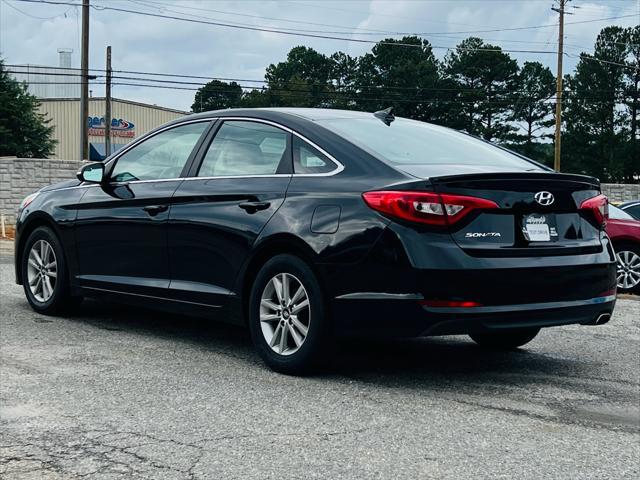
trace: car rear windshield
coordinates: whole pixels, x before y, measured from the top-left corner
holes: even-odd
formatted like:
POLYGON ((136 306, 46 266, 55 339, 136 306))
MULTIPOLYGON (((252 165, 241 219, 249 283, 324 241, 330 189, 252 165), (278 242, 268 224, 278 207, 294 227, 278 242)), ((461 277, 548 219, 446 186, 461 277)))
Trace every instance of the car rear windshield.
POLYGON ((398 118, 388 126, 380 120, 372 116, 371 118, 343 118, 319 120, 316 122, 387 162, 398 165, 407 164, 460 164, 514 167, 535 170, 542 169, 535 164, 483 141, 451 129, 413 120, 398 118))

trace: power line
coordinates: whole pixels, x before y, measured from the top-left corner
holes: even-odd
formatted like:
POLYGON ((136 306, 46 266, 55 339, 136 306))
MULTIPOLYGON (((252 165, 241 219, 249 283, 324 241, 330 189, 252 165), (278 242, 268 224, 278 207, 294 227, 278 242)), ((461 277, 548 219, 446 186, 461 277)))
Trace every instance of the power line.
MULTIPOLYGON (((230 15, 235 15, 258 18, 261 19, 270 19, 290 22, 310 24, 320 26, 327 26, 337 28, 353 28, 351 27, 340 27, 336 25, 314 23, 294 20, 277 19, 272 17, 265 17, 229 12, 225 12, 217 10, 207 9, 192 7, 180 6, 179 8, 220 13, 230 15)), ((425 23, 429 23, 455 25, 459 25, 472 27, 480 25, 452 22, 432 20, 420 19, 409 17, 403 17, 392 15, 383 15, 385 16, 408 19, 425 23)), ((323 10, 331 9, 329 10, 346 11, 350 10, 327 7, 324 4, 321 8, 323 10)), ((168 5, 169 4, 157 1, 146 0, 147 2, 164 5, 168 5)), ((349 12, 360 13, 367 16, 372 14, 369 12, 357 12, 351 11, 349 12)), ((370 29, 359 28, 359 30, 370 31, 375 31, 370 29)), ((301 2, 287 2, 294 4, 301 2)), ((307 7, 312 5, 303 5, 307 7)), ((318 8, 314 5, 311 6, 318 8)), ((379 15, 374 15, 375 16, 381 16, 379 15)))
MULTIPOLYGON (((450 92, 463 93, 484 93, 486 89, 480 88, 464 88, 434 87, 422 86, 408 87, 377 85, 365 85, 353 84, 348 87, 358 89, 372 89, 397 90, 413 92, 418 91, 450 92)), ((166 80, 116 75, 112 75, 114 79, 150 82, 166 84, 185 85, 191 85, 201 87, 206 87, 210 90, 221 90, 232 91, 230 85, 220 86, 209 86, 200 82, 190 82, 175 80, 166 80)), ((82 74, 38 72, 19 70, 7 70, 8 73, 16 74, 57 76, 70 77, 81 77, 82 74)), ((308 92, 308 89, 292 89, 290 86, 284 87, 244 85, 236 84, 246 90, 264 88, 291 91, 301 91, 308 92)), ((496 94, 527 93, 531 90, 527 88, 517 89, 502 89, 492 90, 496 94)), ((304 82, 291 82, 287 85, 301 85, 307 87, 336 87, 331 83, 321 83, 311 84, 304 82)), ((617 90, 598 90, 591 93, 607 93, 614 92, 617 90)), ((105 75, 92 75, 92 80, 105 77, 105 75)), ((122 73, 122 71, 112 70, 113 73, 122 73)), ((350 92, 336 91, 336 93, 348 93, 350 92)), ((242 82, 242 79, 234 79, 232 80, 242 82)), ((33 82, 26 80, 27 84, 33 82)), ((358 92, 366 94, 371 92, 358 92)), ((526 99, 527 97, 519 97, 526 99)))
POLYGON ((636 65, 636 66, 624 63, 615 62, 596 58, 589 55, 582 54, 580 55, 564 54, 574 58, 578 58, 584 60, 594 61, 607 64, 629 68, 636 70, 640 69, 640 66, 636 65))
POLYGON ((406 35, 411 35, 411 33, 403 32, 370 29, 321 23, 272 17, 235 12, 231 12, 213 9, 189 6, 182 5, 178 6, 150 0, 143 1, 139 0, 128 0, 129 2, 146 6, 150 8, 155 8, 160 11, 169 11, 186 15, 195 16, 189 14, 168 9, 167 5, 176 8, 217 13, 225 15, 239 16, 249 18, 253 18, 261 20, 272 20, 281 21, 287 23, 301 24, 317 26, 323 26, 327 27, 349 29, 353 31, 371 32, 365 34, 383 34, 406 35))
MULTIPOLYGON (((98 10, 111 10, 149 16, 203 24, 208 24, 226 27, 285 34, 288 35, 298 35, 319 38, 350 41, 362 43, 377 44, 384 44, 396 46, 401 46, 417 48, 422 48, 422 45, 397 42, 389 42, 329 36, 263 28, 243 25, 226 24, 219 22, 213 22, 202 20, 190 19, 130 10, 112 7, 98 7, 92 4, 92 7, 98 10)), ((448 50, 455 49, 469 51, 477 51, 517 53, 551 54, 558 53, 554 51, 538 50, 524 50, 493 48, 466 48, 458 46, 449 46, 429 45, 434 49, 444 49, 448 50)), ((29 3, 42 3, 58 5, 69 5, 76 6, 79 4, 66 2, 49 0, 14 0, 29 3)), ((543 26, 522 27, 514 28, 518 30, 533 28, 539 28, 556 25, 541 25, 543 26)), ((599 19, 599 21, 625 17, 625 16, 599 19)), ((496 31, 506 31, 515 29, 501 29, 496 31)), ((585 21, 583 22, 571 22, 574 23, 586 23, 592 21, 585 21)), ((450 32, 453 33, 474 33, 472 32, 450 32)), ((630 65, 629 68, 637 68, 630 65)))
MULTIPOLYGON (((305 24, 348 29, 348 31, 304 30, 287 28, 287 30, 292 31, 311 33, 338 34, 349 35, 353 34, 364 35, 379 35, 384 34, 410 36, 420 36, 433 35, 439 38, 448 38, 457 39, 466 38, 459 35, 451 35, 446 32, 412 32, 376 30, 312 22, 309 22, 248 14, 195 7, 181 6, 177 6, 174 8, 186 9, 219 13, 226 15, 234 15, 265 20, 276 20, 291 23, 305 24)), ((141 5, 158 10, 161 13, 168 12, 211 20, 217 19, 195 15, 167 8, 165 3, 149 0, 126 0, 132 3, 141 5)), ((538 44, 549 44, 545 42, 526 40, 516 40, 492 39, 486 38, 485 41, 493 41, 507 43, 538 44)), ((582 49, 586 47, 576 45, 566 45, 576 49, 582 49)), ((445 48, 449 49, 454 47, 439 47, 433 48, 445 48)), ((437 22, 440 23, 452 24, 448 22, 437 22)), ((235 22, 236 25, 246 25, 235 22)))
MULTIPOLYGON (((298 31, 278 29, 273 29, 242 24, 233 24, 210 20, 192 19, 132 10, 114 7, 98 7, 92 4, 92 8, 99 10, 108 10, 166 19, 182 21, 200 24, 219 26, 227 28, 233 28, 245 30, 273 33, 286 35, 307 37, 321 39, 337 40, 361 43, 383 45, 388 45, 413 48, 423 48, 422 44, 405 43, 401 42, 380 41, 358 38, 352 38, 342 37, 312 33, 305 33, 306 31, 298 31)), ((462 47, 455 47, 463 50, 476 51, 522 53, 531 53, 538 54, 557 53, 553 51, 527 50, 523 50, 492 48, 479 48, 469 49, 462 47)), ((65 4, 62 2, 57 2, 49 0, 14 0, 25 2, 38 3, 65 4)), ((433 49, 439 49, 450 50, 454 47, 448 46, 431 45, 428 45, 433 49)))
MULTIPOLYGON (((485 104, 508 105, 510 101, 515 100, 510 98, 502 99, 445 99, 417 96, 411 99, 407 98, 368 96, 365 94, 334 91, 318 91, 315 95, 335 100, 359 100, 365 102, 415 103, 450 104, 485 104)), ((113 85, 128 86, 146 88, 157 88, 171 90, 198 91, 198 88, 167 85, 155 85, 142 83, 124 82, 114 82, 113 85)), ((569 100, 581 101, 591 103, 611 103, 611 99, 605 99, 595 96, 570 96, 569 100)), ((83 85, 82 81, 75 82, 63 81, 36 81, 29 84, 38 85, 83 85)), ((554 103, 555 99, 547 97, 538 98, 526 97, 518 97, 530 103, 554 103)), ((265 93, 293 93, 291 92, 310 93, 306 90, 276 89, 265 90, 265 93)), ((622 97, 612 99, 618 104, 623 104, 627 99, 622 97)), ((90 81, 88 85, 101 86, 102 82, 94 82, 90 81)), ((229 93, 233 91, 221 88, 220 93, 229 93)))
MULTIPOLYGON (((211 25, 253 31, 258 31, 285 35, 352 42, 358 43, 381 44, 387 44, 395 46, 402 46, 416 48, 422 48, 422 45, 411 44, 398 42, 380 42, 373 40, 358 38, 351 38, 311 33, 296 32, 280 29, 273 29, 248 25, 233 24, 217 21, 212 21, 186 18, 148 12, 144 12, 122 8, 92 5, 92 8, 99 10, 107 10, 165 19, 176 20, 200 24, 211 25)), ((481 33, 524 30, 551 27, 555 27, 555 23, 548 25, 544 25, 483 30, 452 32, 444 32, 457 34, 472 33, 481 33)), ((56 5, 71 5, 78 6, 78 4, 69 2, 50 0, 14 0, 29 3, 42 3, 56 5)), ((598 22, 630 17, 635 17, 638 15, 625 15, 613 17, 573 22, 567 22, 567 24, 578 24, 598 22)), ((555 52, 530 50, 501 50, 506 52, 523 53, 557 53, 555 52)), ((452 47, 441 47, 431 46, 434 48, 440 48, 449 49, 452 47)), ((418 35, 427 35, 432 34, 427 32, 423 32, 418 35)))
POLYGON ((8 0, 2 0, 3 3, 14 10, 28 17, 33 19, 44 20, 50 20, 61 16, 65 16, 74 7, 71 6, 66 10, 63 13, 47 17, 43 17, 30 14, 20 9, 16 6, 11 4, 8 0))
MULTIPOLYGON (((292 1, 291 3, 313 8, 324 10, 330 10, 339 11, 364 15, 368 17, 369 16, 389 18, 397 18, 421 22, 424 23, 443 23, 452 25, 475 26, 479 26, 479 25, 459 23, 437 21, 397 15, 366 12, 358 11, 335 7, 329 7, 324 4, 320 6, 297 1, 292 1)), ((461 32, 464 33, 485 33, 477 31, 475 32, 461 32)), ((527 0, 530 1, 542 1, 546 2, 548 0, 527 0)), ((442 0, 449 3, 452 0, 442 0)), ((451 33, 460 33, 458 32, 448 32, 451 33)), ((486 2, 490 0, 483 0, 486 2)), ((430 34, 437 34, 434 32, 430 34)))

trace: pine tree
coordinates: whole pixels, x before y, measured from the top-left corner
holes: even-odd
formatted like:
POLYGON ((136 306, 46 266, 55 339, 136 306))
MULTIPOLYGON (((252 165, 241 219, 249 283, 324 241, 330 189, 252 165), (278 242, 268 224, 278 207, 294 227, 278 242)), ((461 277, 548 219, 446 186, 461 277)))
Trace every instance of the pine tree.
POLYGON ((10 77, 4 66, 4 62, 0 58, 0 156, 14 156, 26 158, 47 158, 55 149, 56 141, 52 139, 53 127, 47 124, 51 121, 38 111, 39 103, 36 97, 28 93, 25 85, 10 77))
POLYGON ((624 74, 626 70, 625 59, 627 52, 624 29, 616 26, 604 28, 597 37, 593 55, 582 53, 574 75, 569 79, 566 112, 562 119, 567 131, 563 138, 562 170, 593 175, 603 180, 621 181, 624 176, 625 129, 629 122, 628 112, 620 108, 624 74))
POLYGON ((520 128, 519 132, 514 132, 510 137, 510 147, 523 154, 539 161, 549 161, 548 154, 550 150, 542 144, 541 139, 550 137, 549 129, 553 124, 553 116, 554 104, 548 100, 553 99, 555 92, 555 79, 549 68, 544 66, 539 62, 525 62, 517 77, 517 97, 513 102, 510 120, 516 121, 520 128))
POLYGON ((515 128, 508 122, 510 110, 514 100, 513 91, 517 82, 518 65, 516 61, 502 51, 500 47, 484 43, 480 38, 470 37, 461 42, 455 49, 446 56, 444 73, 457 87, 457 104, 452 104, 448 113, 447 125, 460 129, 488 140, 506 140, 515 128))

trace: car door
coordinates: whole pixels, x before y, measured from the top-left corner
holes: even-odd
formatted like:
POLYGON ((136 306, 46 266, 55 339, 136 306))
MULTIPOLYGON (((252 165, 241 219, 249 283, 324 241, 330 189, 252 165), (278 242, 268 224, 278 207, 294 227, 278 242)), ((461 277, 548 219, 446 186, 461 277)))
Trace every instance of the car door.
POLYGON ((128 149, 106 167, 107 179, 102 184, 89 187, 80 204, 75 227, 79 268, 79 284, 85 288, 121 291, 132 294, 165 296, 169 283, 169 273, 167 253, 167 222, 172 195, 180 183, 194 156, 201 138, 210 125, 211 121, 200 121, 182 124, 159 131, 128 149))
POLYGON ((179 187, 175 193, 169 217, 169 254, 171 277, 169 294, 174 298, 215 306, 223 306, 232 290, 236 277, 259 233, 284 201, 286 190, 291 177, 291 133, 269 122, 246 119, 224 119, 217 127, 217 131, 210 134, 213 138, 203 153, 202 160, 179 187))

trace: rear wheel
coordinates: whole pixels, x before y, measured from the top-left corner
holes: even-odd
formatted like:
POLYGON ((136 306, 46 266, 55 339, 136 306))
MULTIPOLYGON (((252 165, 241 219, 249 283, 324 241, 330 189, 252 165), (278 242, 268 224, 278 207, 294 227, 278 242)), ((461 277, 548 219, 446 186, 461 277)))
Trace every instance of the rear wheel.
POLYGON ((25 243, 21 258, 22 278, 24 290, 28 301, 35 311, 45 314, 53 314, 64 308, 79 304, 81 299, 77 297, 70 297, 69 290, 67 268, 61 244, 53 231, 47 227, 38 227, 30 235, 25 243))
POLYGON ((618 291, 622 293, 640 293, 640 247, 636 245, 630 245, 624 244, 616 246, 617 268, 617 281, 618 291))
POLYGON ((261 357, 270 368, 281 373, 296 375, 307 373, 317 366, 325 350, 328 338, 328 322, 326 318, 322 292, 314 274, 307 264, 297 257, 289 255, 278 255, 269 260, 260 270, 251 289, 249 308, 249 324, 252 340, 261 357))
POLYGON ((517 348, 531 341, 538 333, 540 329, 536 328, 521 328, 519 329, 512 329, 500 331, 472 334, 469 335, 478 345, 489 348, 496 349, 501 349, 508 350, 517 348))

